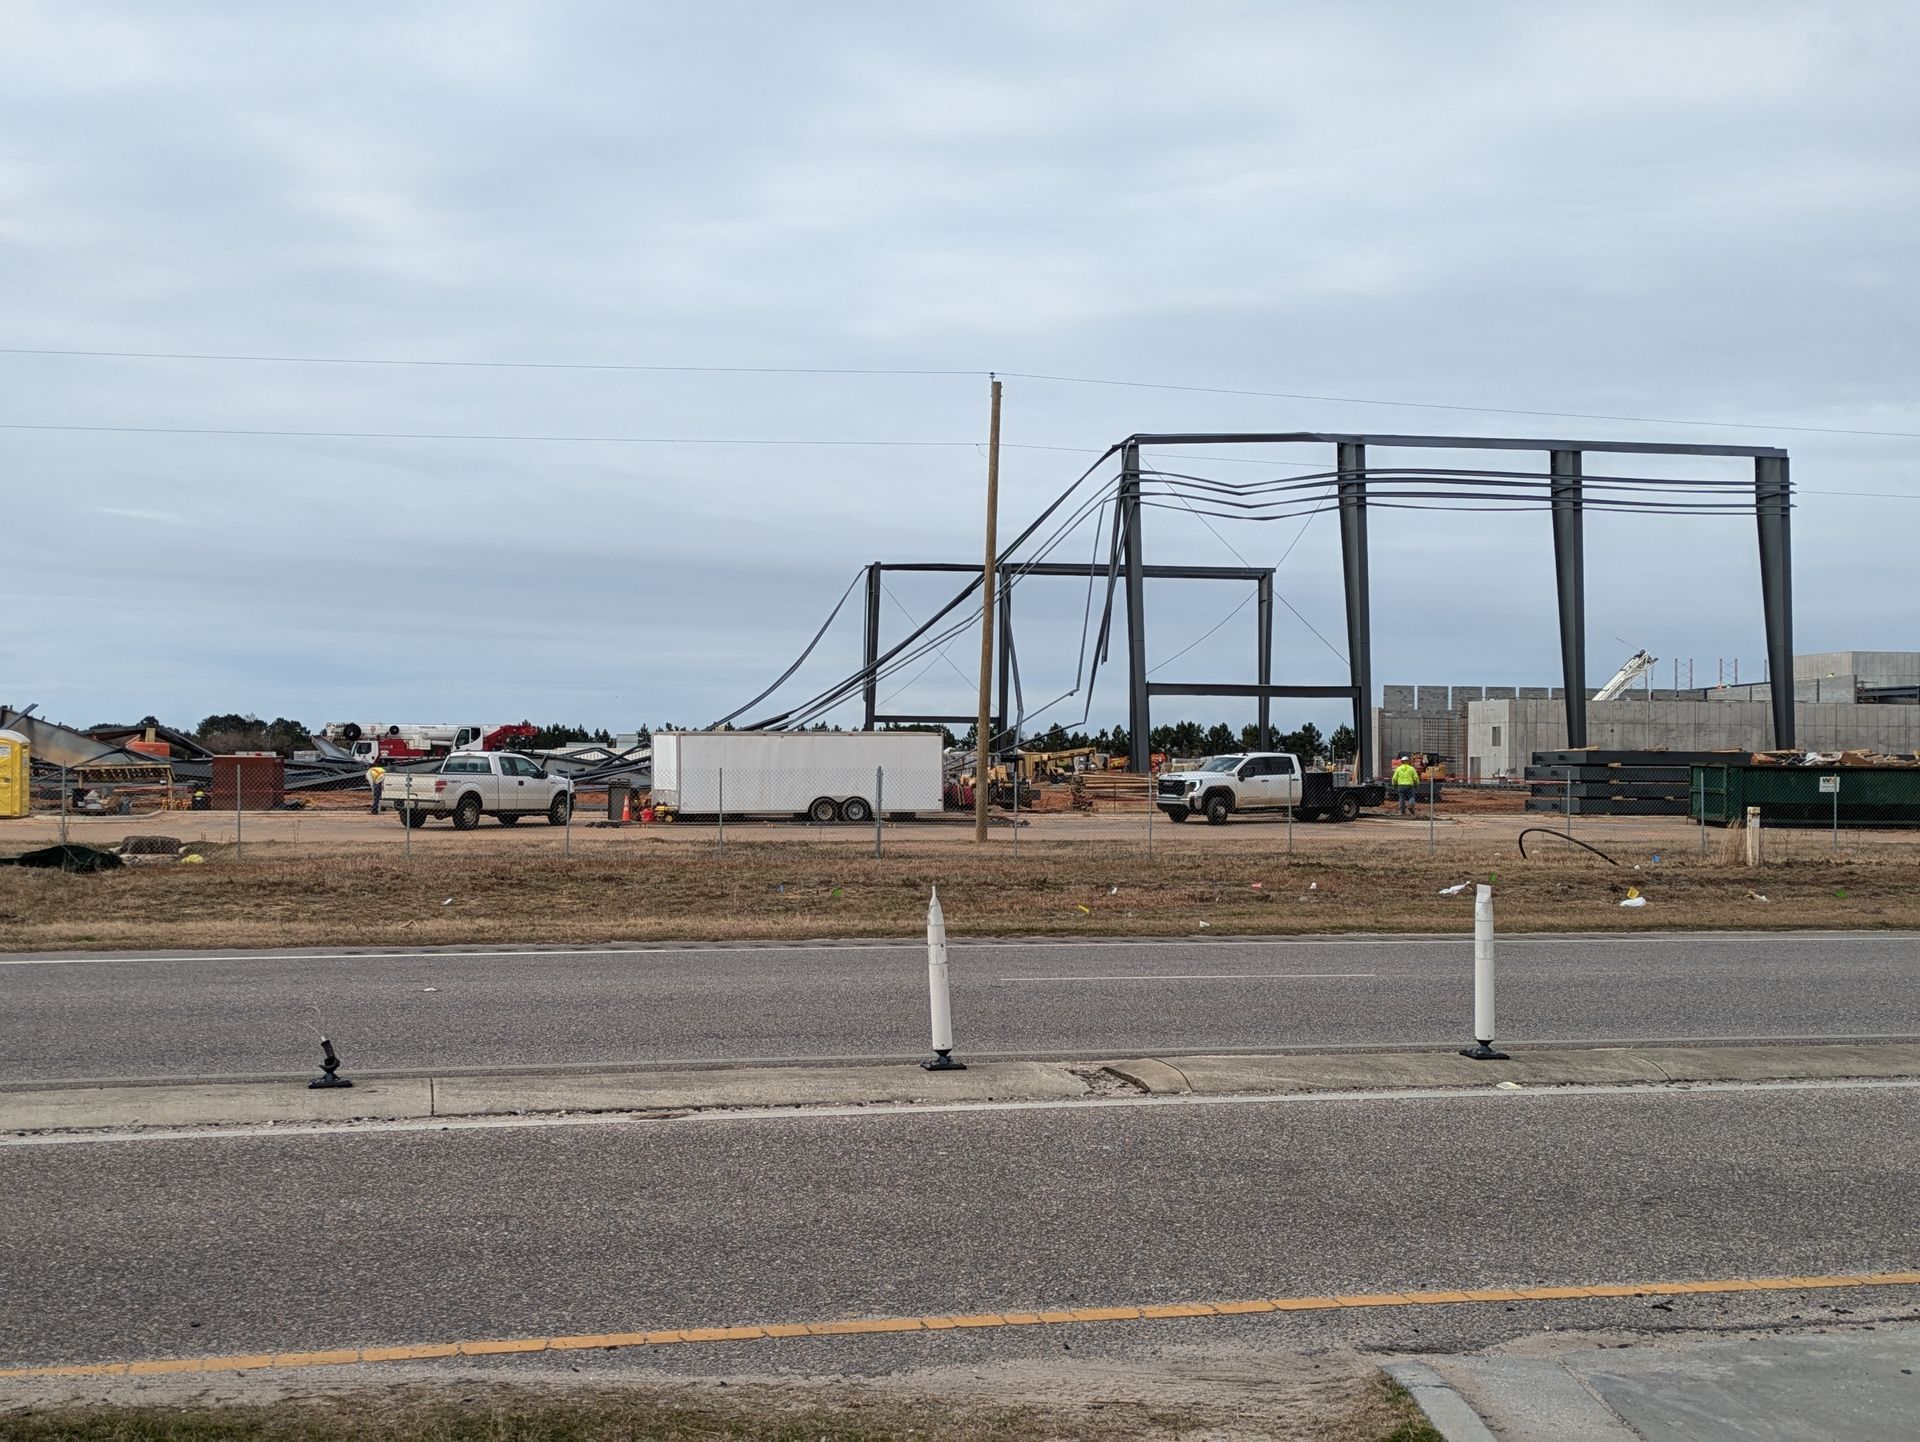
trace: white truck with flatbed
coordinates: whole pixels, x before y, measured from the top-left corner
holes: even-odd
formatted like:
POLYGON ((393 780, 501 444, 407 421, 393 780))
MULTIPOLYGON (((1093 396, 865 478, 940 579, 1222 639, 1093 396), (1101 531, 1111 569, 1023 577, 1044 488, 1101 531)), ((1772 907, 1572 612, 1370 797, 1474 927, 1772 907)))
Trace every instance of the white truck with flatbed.
POLYGON ((569 779, 551 774, 530 758, 513 752, 462 751, 447 755, 434 772, 391 771, 382 786, 382 804, 391 804, 405 826, 419 828, 434 818, 450 818, 456 830, 474 830, 482 816, 490 816, 508 826, 526 817, 543 816, 554 826, 566 825, 573 803, 573 785, 569 779))
POLYGON ((1203 815, 1210 824, 1224 824, 1235 812, 1282 812, 1290 810, 1300 820, 1353 821, 1363 808, 1382 806, 1386 787, 1378 782, 1347 782, 1328 771, 1306 770, 1295 754, 1251 752, 1210 757, 1195 769, 1163 773, 1156 779, 1154 802, 1171 821, 1182 822, 1195 815, 1203 815))
POLYGON ((653 732, 652 801, 679 816, 716 816, 806 820, 818 824, 871 823, 877 811, 895 817, 942 812, 944 740, 936 731, 739 731, 653 732))

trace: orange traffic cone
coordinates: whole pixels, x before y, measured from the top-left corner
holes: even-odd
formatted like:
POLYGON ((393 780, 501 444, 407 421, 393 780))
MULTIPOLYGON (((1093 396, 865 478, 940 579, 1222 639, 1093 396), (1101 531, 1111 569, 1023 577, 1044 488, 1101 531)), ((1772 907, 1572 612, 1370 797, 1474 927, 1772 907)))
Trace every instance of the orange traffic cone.
POLYGON ((630 823, 632 819, 630 793, 623 796, 621 819, 622 823, 630 823))

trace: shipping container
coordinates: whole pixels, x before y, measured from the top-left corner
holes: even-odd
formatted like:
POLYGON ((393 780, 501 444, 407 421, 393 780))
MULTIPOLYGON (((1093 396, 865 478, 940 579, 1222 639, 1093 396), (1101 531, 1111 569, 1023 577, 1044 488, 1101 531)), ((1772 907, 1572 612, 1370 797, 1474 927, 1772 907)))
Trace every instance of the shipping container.
POLYGON ((819 732, 707 731, 653 733, 653 800, 681 814, 810 819, 817 822, 866 822, 878 811, 891 816, 942 811, 943 737, 931 732, 819 732))

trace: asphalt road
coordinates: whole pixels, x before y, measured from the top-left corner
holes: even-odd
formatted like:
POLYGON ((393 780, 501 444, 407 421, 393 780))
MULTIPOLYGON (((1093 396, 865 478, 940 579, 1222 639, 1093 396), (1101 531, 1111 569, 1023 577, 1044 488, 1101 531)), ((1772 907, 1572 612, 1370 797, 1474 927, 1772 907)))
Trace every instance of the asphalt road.
MULTIPOLYGON (((63 1080, 295 1075, 313 1067, 320 1031, 335 1038, 352 1072, 485 1070, 782 1059, 904 1058, 924 1054, 927 1010, 923 945, 864 945, 565 950, 40 959, 0 956, 0 1086, 63 1080)), ((1124 943, 964 943, 951 948, 955 1033, 961 1055, 1111 1056, 1250 1049, 1464 1042, 1471 1017, 1471 946, 1463 939, 1357 939, 1124 943)), ((1920 1036, 1920 938, 1839 933, 1515 938, 1499 944, 1499 1033, 1512 1042, 1920 1036)))
MULTIPOLYGON (((0 1310, 0 1365, 32 1365, 719 1325, 1424 1289, 1843 1274, 1914 1266, 1913 1176, 1920 1170, 1920 1088, 1847 1087, 1525 1093, 1491 1091, 1468 1096, 810 1115, 792 1113, 445 1131, 378 1131, 0 1145, 0 1256, 8 1305, 0 1310)), ((1461 1349, 1547 1326, 1725 1326, 1850 1312, 1857 1321, 1913 1310, 1920 1289, 1465 1305, 675 1347, 646 1354, 647 1364, 689 1370, 879 1372, 976 1356, 1223 1341, 1295 1348, 1332 1338, 1362 1345, 1461 1349)), ((513 1365, 591 1368, 613 1355, 574 1352, 513 1365)))

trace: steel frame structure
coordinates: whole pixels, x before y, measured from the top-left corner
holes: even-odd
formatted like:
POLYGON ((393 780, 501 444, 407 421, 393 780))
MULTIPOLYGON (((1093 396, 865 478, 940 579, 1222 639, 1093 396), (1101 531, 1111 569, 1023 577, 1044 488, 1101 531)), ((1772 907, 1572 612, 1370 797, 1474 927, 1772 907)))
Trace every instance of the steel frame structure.
MULTIPOLYGON (((1191 686, 1151 684, 1155 694, 1221 694, 1258 696, 1258 724, 1264 744, 1271 744, 1270 698, 1295 693, 1295 689, 1270 685, 1273 648, 1273 568, 1244 566, 1142 565, 1143 579, 1251 581, 1256 589, 1256 685, 1215 687, 1203 690, 1191 686)), ((870 730, 881 724, 949 724, 977 722, 975 715, 951 715, 881 713, 878 709, 878 663, 880 656, 880 616, 885 574, 894 572, 977 574, 982 568, 962 563, 927 562, 911 563, 875 561, 866 566, 862 687, 864 727, 870 730)), ((1094 563, 1000 562, 996 606, 998 707, 992 718, 989 755, 1001 752, 997 738, 1007 738, 1013 706, 1013 664, 1015 653, 1012 601, 1013 581, 1029 576, 1091 580, 1111 575, 1111 567, 1094 563)))
POLYGON ((1129 724, 1133 770, 1145 771, 1153 694, 1245 695, 1261 693, 1352 699, 1358 775, 1371 765, 1371 639, 1367 497, 1368 449, 1534 450, 1548 454, 1560 640, 1569 750, 1587 745, 1586 705, 1583 457, 1587 452, 1752 459, 1764 620, 1772 689, 1774 743, 1780 749, 1794 746, 1789 456, 1777 448, 1613 441, 1574 441, 1526 438, 1288 432, 1284 433, 1136 433, 1123 442, 1116 522, 1123 537, 1129 653, 1129 724), (1300 443, 1332 445, 1335 449, 1348 641, 1349 685, 1342 687, 1162 687, 1146 680, 1144 578, 1141 538, 1141 447, 1162 445, 1217 446, 1300 443))
MULTIPOLYGON (((1173 695, 1236 697, 1257 699, 1262 737, 1270 735, 1270 702, 1277 698, 1347 699, 1353 707, 1357 776, 1371 768, 1372 683, 1368 518, 1369 449, 1527 450, 1547 456, 1559 631, 1569 750, 1587 745, 1583 461, 1587 453, 1751 459, 1775 746, 1794 746, 1789 455, 1778 448, 1625 441, 1309 432, 1237 433, 1135 433, 1119 444, 1121 467, 1112 520, 1119 553, 1112 565, 999 562, 999 711, 993 722, 996 736, 1006 734, 1013 655, 1012 580, 1025 576, 1098 578, 1123 586, 1127 630, 1130 767, 1141 774, 1149 769, 1152 697, 1173 695), (1149 565, 1144 560, 1142 447, 1318 444, 1334 447, 1348 649, 1348 679, 1345 685, 1277 685, 1271 680, 1273 568, 1149 565), (1145 581, 1161 579, 1252 580, 1259 594, 1255 683, 1151 682, 1147 665, 1145 581)), ((881 595, 886 571, 977 573, 980 568, 960 563, 872 563, 867 568, 863 693, 865 724, 969 722, 969 716, 880 714, 877 701, 881 595)))

